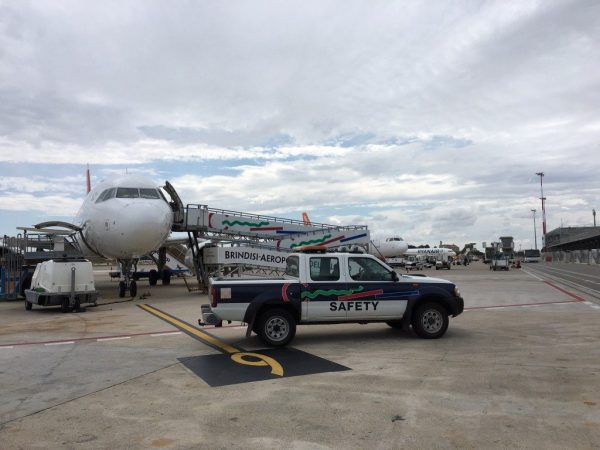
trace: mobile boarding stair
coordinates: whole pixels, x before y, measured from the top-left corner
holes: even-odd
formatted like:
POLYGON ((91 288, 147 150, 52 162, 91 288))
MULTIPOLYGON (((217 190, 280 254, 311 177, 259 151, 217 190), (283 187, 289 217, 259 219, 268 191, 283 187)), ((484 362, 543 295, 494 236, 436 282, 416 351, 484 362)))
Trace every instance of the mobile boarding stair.
MULTIPOLYGON (((173 231, 187 231, 191 248, 198 281, 206 285, 209 274, 219 270, 219 266, 224 266, 218 256, 226 251, 243 253, 252 251, 251 258, 233 258, 237 262, 231 264, 275 269, 272 264, 265 264, 262 255, 282 252, 287 253, 298 250, 307 246, 316 245, 339 249, 366 248, 371 240, 367 226, 361 225, 341 226, 317 223, 306 224, 300 220, 291 219, 212 208, 205 205, 188 204, 180 216, 180 221, 174 224, 173 231), (227 242, 228 247, 221 246, 222 250, 210 250, 216 246, 200 242, 207 239, 213 243, 227 242), (258 251, 260 256, 256 257, 258 251)), ((274 256, 266 258, 268 262, 273 260, 274 256)))
POLYGON ((0 242, 0 299, 13 300, 24 296, 25 289, 28 289, 35 268, 38 263, 52 259, 71 257, 81 257, 81 253, 72 239, 69 232, 54 230, 42 230, 19 227, 24 232, 13 236, 4 236, 0 242))

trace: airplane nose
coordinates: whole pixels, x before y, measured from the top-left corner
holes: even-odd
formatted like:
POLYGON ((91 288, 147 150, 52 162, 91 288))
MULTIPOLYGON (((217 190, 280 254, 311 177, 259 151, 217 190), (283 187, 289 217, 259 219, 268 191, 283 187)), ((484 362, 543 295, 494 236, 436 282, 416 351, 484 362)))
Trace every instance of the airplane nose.
POLYGON ((124 258, 130 255, 138 257, 157 249, 162 245, 170 233, 172 222, 172 213, 168 205, 163 202, 149 200, 142 202, 133 202, 123 209, 122 214, 115 225, 116 238, 118 238, 120 250, 124 258))

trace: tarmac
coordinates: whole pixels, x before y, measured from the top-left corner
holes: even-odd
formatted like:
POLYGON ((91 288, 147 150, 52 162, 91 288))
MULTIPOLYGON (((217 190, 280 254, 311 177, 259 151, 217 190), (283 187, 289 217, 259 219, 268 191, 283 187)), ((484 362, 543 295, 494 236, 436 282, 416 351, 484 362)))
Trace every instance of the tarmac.
POLYGON ((282 366, 283 377, 273 373, 271 365, 249 358, 255 366, 232 363, 234 351, 267 355, 268 351, 255 335, 245 338, 246 327, 235 323, 220 328, 206 327, 195 335, 180 324, 197 325, 201 304, 208 302, 205 295, 188 291, 181 279, 174 279, 171 286, 149 286, 141 280, 137 299, 125 301, 116 298, 117 286, 104 272, 95 274, 101 298, 98 306, 87 306, 85 312, 62 314, 59 309, 35 307, 27 312, 22 301, 0 303, 0 449, 70 448, 85 449, 155 448, 178 449, 326 449, 467 448, 595 449, 600 448, 600 290, 600 267, 570 265, 531 264, 505 272, 492 272, 480 261, 465 267, 456 265, 449 271, 426 270, 420 273, 455 281, 465 300, 465 313, 451 320, 447 334, 439 340, 423 340, 383 324, 301 325, 282 366), (580 291, 573 280, 566 284, 548 274, 558 270, 585 271, 586 287, 580 291), (213 386, 194 370, 195 362, 203 370, 216 370, 216 380, 226 384, 213 386), (230 382, 245 371, 262 374, 263 380, 230 382), (207 345, 205 331, 217 344, 207 345), (164 318, 152 313, 155 309, 164 313, 164 318))

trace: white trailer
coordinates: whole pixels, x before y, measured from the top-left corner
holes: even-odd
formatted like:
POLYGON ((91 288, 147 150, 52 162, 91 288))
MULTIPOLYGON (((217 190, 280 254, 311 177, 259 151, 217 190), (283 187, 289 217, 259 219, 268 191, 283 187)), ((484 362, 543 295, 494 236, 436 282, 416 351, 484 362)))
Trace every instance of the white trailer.
POLYGON ((44 306, 60 306, 63 312, 79 309, 80 305, 86 303, 95 303, 98 297, 93 276, 92 263, 84 259, 48 260, 47 261, 37 264, 32 280, 30 289, 25 290, 25 308, 31 311, 33 304, 44 306))

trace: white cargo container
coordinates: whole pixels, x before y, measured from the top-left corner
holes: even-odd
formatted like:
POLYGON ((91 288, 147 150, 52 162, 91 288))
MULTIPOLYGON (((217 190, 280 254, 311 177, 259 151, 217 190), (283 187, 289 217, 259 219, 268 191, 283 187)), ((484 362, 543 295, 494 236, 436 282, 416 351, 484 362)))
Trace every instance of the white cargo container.
POLYGON ((38 264, 32 277, 31 288, 25 291, 25 306, 27 310, 31 309, 33 304, 44 306, 60 306, 64 312, 74 309, 78 309, 82 303, 95 303, 98 297, 93 276, 92 263, 84 259, 68 259, 66 260, 50 260, 38 264))

